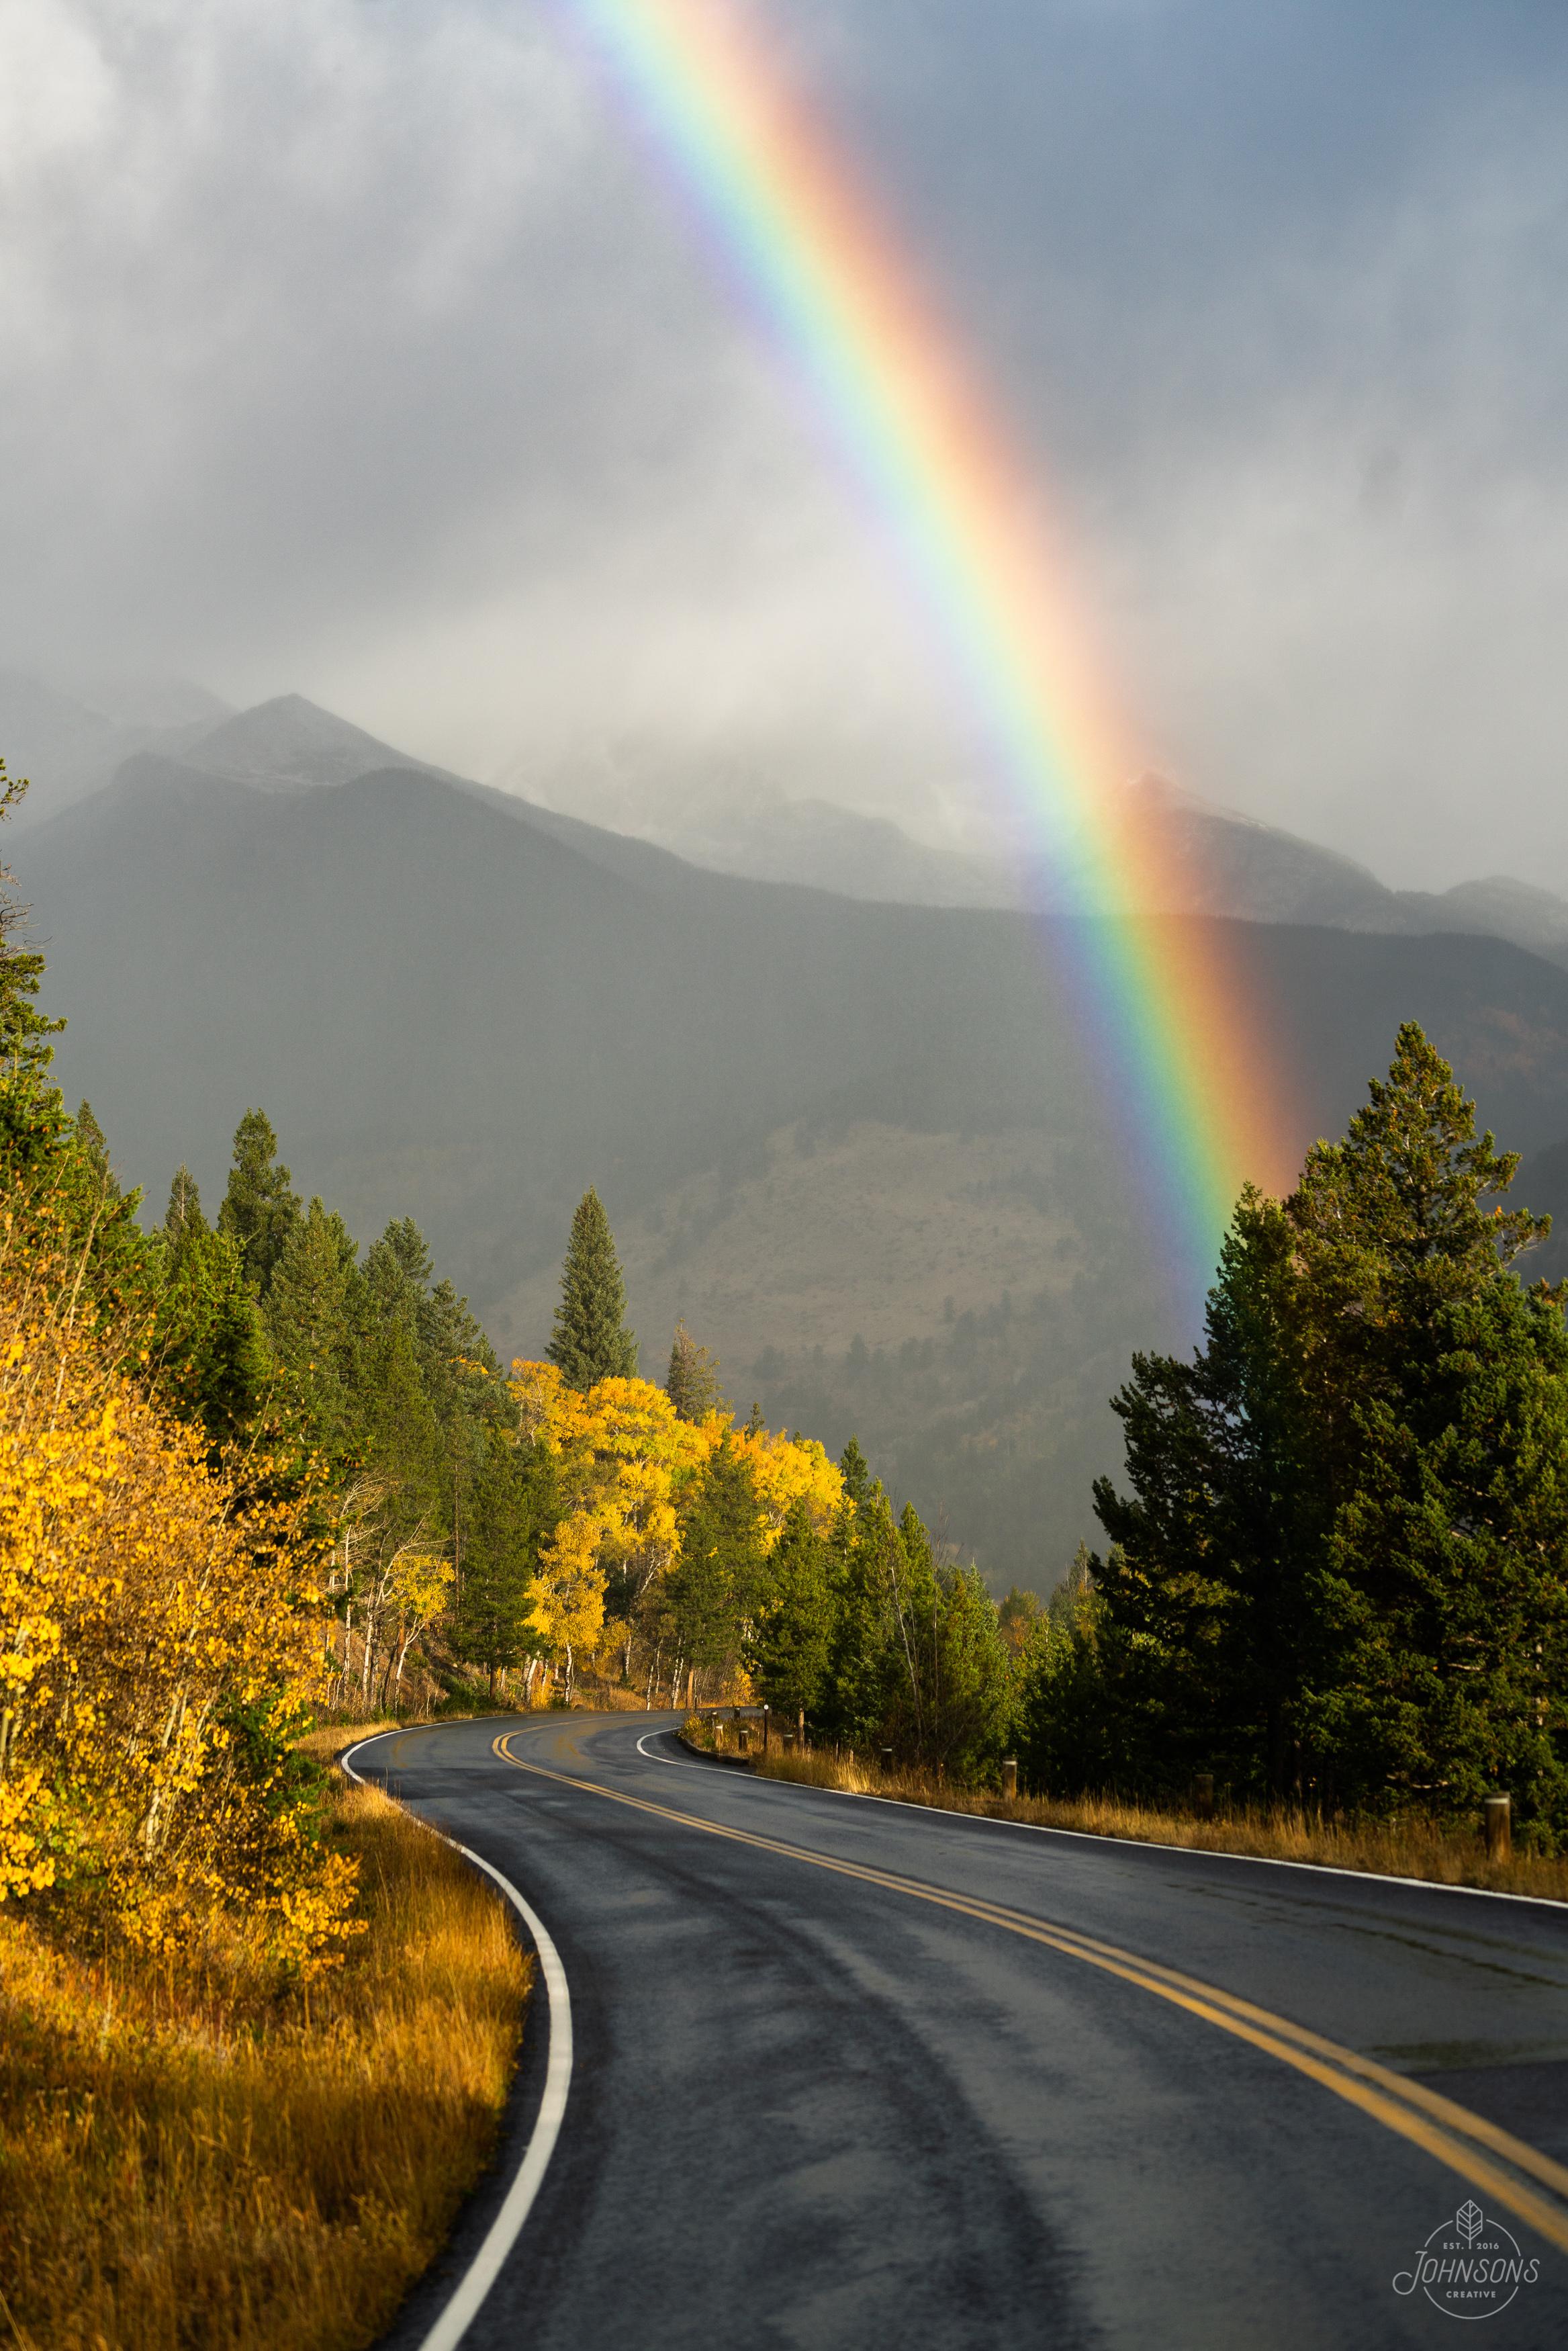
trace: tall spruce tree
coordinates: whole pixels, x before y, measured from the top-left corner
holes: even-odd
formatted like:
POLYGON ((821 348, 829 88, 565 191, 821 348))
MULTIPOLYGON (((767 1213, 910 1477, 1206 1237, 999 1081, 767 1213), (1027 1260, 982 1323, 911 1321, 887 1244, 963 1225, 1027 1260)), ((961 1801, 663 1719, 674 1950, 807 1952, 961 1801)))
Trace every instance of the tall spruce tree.
POLYGON ((293 1192, 290 1170, 277 1161, 277 1138, 264 1111, 247 1109, 235 1132, 228 1187, 218 1216, 218 1230, 235 1242, 246 1280, 258 1298, 264 1297, 273 1271, 301 1214, 301 1199, 293 1192))
POLYGON ((561 1296, 545 1354, 558 1366, 567 1386, 584 1392, 607 1377, 637 1377, 638 1352, 635 1332, 624 1326, 626 1301, 624 1282, 607 1218, 595 1189, 588 1189, 575 1212, 561 1279, 561 1296))

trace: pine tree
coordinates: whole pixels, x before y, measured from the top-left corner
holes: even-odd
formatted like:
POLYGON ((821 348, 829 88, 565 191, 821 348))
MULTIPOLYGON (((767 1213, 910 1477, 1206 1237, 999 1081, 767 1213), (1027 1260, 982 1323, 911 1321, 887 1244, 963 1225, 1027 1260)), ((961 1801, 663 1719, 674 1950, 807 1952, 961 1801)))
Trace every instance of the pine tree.
POLYGON ((1568 1667, 1568 1351, 1558 1290, 1521 1290, 1510 1265, 1548 1229, 1547 1221, 1499 1202, 1519 1163, 1475 1132, 1473 1107, 1415 1023, 1405 1025, 1390 1069, 1339 1144, 1314 1145, 1297 1192, 1282 1205, 1243 1194, 1209 1302, 1206 1345, 1190 1363, 1141 1355, 1114 1406, 1126 1426, 1129 1498, 1100 1480, 1095 1507, 1114 1543, 1084 1627, 1034 1675, 1033 1749, 1054 1771, 1171 1786, 1199 1766, 1279 1798, 1462 1813, 1498 1772, 1509 1774, 1520 1815, 1552 1836, 1568 1830, 1568 1727, 1559 1696, 1568 1667), (1070 1714, 1083 1735, 1075 1768, 1060 1727, 1070 1714))
POLYGON ((290 1170, 276 1161, 277 1140, 265 1112, 247 1109, 235 1132, 228 1187, 218 1216, 218 1230, 235 1241, 246 1280, 258 1298, 264 1297, 273 1271, 301 1214, 301 1201, 292 1189, 290 1170))
POLYGON ((77 1142, 96 1176, 102 1196, 107 1200, 120 1197, 119 1186, 109 1165, 107 1139, 92 1112, 89 1102, 84 1098, 73 1123, 77 1142))
POLYGON ((389 1520, 400 1541, 412 1541, 422 1531, 431 1536, 444 1525, 444 1447, 422 1384, 412 1343, 405 1325, 394 1320, 361 1372, 361 1409, 365 1416, 367 1460, 393 1488, 389 1520))
POLYGON ((1473 1297, 1443 1303, 1395 1399, 1371 1397, 1360 1410, 1357 1481, 1336 1515, 1324 1581, 1324 1608, 1334 1639, 1334 1671, 1306 1695, 1306 1735, 1332 1767, 1340 1793, 1359 1803, 1453 1813, 1475 1807, 1495 1787, 1508 1790, 1526 1830, 1559 1842, 1568 1831, 1568 1591, 1562 1570, 1568 1550, 1568 1341, 1559 1301, 1542 1284, 1528 1294, 1498 1273, 1473 1297))
POLYGON ((470 1500, 457 1624, 458 1643, 462 1655, 486 1667, 493 1698, 497 1670, 515 1665, 526 1651, 530 1632, 531 1597, 537 1543, 528 1453, 520 1456, 497 1427, 489 1428, 470 1500))
POLYGON ((681 1318, 673 1340, 666 1380, 666 1389, 678 1417, 688 1423, 698 1424, 713 1409, 722 1407, 718 1359, 711 1356, 707 1349, 697 1344, 681 1318))
POLYGON ((248 1432, 265 1401, 272 1381, 272 1364, 258 1306, 244 1278, 237 1245, 227 1236, 187 1222, 176 1267, 160 1305, 153 1352, 162 1383, 182 1416, 202 1422, 214 1457, 248 1432))
POLYGON ((763 1700, 793 1722, 801 1712, 814 1719, 826 1682, 834 1634, 833 1593, 828 1546, 814 1527, 806 1505, 799 1499, 791 1506, 768 1563, 768 1591, 746 1648, 747 1668, 763 1700))
MULTIPOLYGON (((0 862, 0 1072, 14 1085, 34 1085, 43 1078, 54 1058, 50 1038, 65 1029, 65 1019, 47 1019, 37 1009, 35 1002, 46 965, 42 953, 24 950, 12 937, 24 930, 30 909, 16 895, 15 874, 0 862)), ((0 758, 0 821, 12 813, 28 789, 27 779, 8 778, 0 758)))
POLYGON ((575 1212, 561 1280, 561 1295, 546 1354, 560 1369, 567 1386, 584 1392, 607 1377, 636 1378, 638 1353, 635 1332, 624 1327, 626 1302, 624 1283, 608 1222, 596 1190, 590 1187, 575 1212))
POLYGON ((209 1228, 201 1206, 199 1189, 188 1168, 182 1163, 172 1180, 163 1228, 171 1279, 177 1267, 180 1255, 189 1237, 208 1231, 209 1228))
POLYGON ((354 1446, 359 1416, 355 1398, 356 1336, 363 1282, 358 1268, 356 1246, 340 1216, 326 1211, 319 1197, 313 1197, 306 1216, 293 1228, 267 1286, 263 1318, 276 1357, 286 1372, 296 1409, 303 1414, 312 1442, 330 1457, 341 1457, 354 1446))
POLYGON ((664 1599, 683 1656, 699 1669, 717 1667, 737 1651, 768 1585, 755 1488, 750 1466, 727 1430, 682 1503, 680 1557, 666 1575, 664 1599))

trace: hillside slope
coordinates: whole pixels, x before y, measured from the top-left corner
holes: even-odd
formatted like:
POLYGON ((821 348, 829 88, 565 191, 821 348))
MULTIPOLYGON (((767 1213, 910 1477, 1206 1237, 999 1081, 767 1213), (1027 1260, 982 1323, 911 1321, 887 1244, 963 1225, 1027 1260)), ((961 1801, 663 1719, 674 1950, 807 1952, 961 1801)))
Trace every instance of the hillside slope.
MULTIPOLYGON (((266 1107, 302 1190, 322 1192, 367 1238, 392 1214, 414 1214, 509 1353, 540 1347, 570 1209, 589 1181, 600 1186, 626 1249, 645 1370, 660 1373, 681 1294, 700 1335, 722 1346, 736 1392, 830 1437, 871 1433, 890 1477, 998 1574, 1054 1558, 1086 1527, 1086 1473, 1111 1458, 1105 1399, 1134 1343, 1161 1343, 1159 1291, 1053 969, 1075 964, 1070 926, 1006 913, 883 905, 697 872, 660 852, 403 768, 283 793, 145 757, 108 791, 23 836, 16 850, 49 963, 47 1006, 70 1016, 57 1066, 69 1099, 89 1096, 126 1180, 146 1185, 154 1214, 182 1158, 211 1197, 223 1186, 230 1135, 247 1105, 266 1107)), ((1418 1017, 1457 1064, 1504 1142, 1538 1151, 1568 1133, 1568 974, 1498 941, 1226 925, 1237 974, 1295 1077, 1295 1150, 1343 1126, 1406 1017, 1418 1017)))

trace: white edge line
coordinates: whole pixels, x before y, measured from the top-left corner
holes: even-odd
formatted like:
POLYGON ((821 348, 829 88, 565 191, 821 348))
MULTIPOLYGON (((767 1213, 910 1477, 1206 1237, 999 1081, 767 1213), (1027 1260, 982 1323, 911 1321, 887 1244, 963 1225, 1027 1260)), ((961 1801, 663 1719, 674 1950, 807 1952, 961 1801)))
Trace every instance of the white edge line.
MULTIPOLYGON (((513 1904, 535 1944, 546 1987, 549 2018, 549 2037, 545 2083, 539 2112, 521 2162, 501 2208, 460 2283, 421 2346, 421 2351, 455 2351, 483 2304, 524 2224, 543 2182, 565 2116, 573 2065, 573 2035, 569 1991, 565 1969, 553 1940, 535 1911, 510 1881, 482 1856, 421 1820, 423 1825, 490 1877, 513 1904)), ((352 1766, 350 1757, 373 1741, 365 1740, 338 1759, 347 1776, 359 1785, 367 1784, 352 1766)))
POLYGON ((645 1743, 646 1740, 659 1736, 675 1736, 675 1731, 667 1729, 659 1731, 649 1731, 636 1741, 637 1750, 645 1760, 668 1768, 683 1768, 696 1771, 703 1771, 706 1768, 703 1764, 695 1762, 684 1763, 678 1759, 649 1755, 645 1743))
MULTIPOLYGON (((1437 1895, 1462 1895, 1478 1898, 1519 1903, 1557 1911, 1568 1910, 1568 1903, 1555 1898, 1452 1884, 1389 1873, 1375 1873, 1337 1865, 1290 1860, 1274 1856, 1238 1854, 1220 1849, 1078 1831, 980 1813, 970 1813, 864 1791, 833 1789, 812 1782, 759 1779, 753 1775, 749 1783, 887 1805, 944 1820, 1087 1843, 1101 1850, 1164 1853, 1202 1859, 1339 1876, 1357 1884, 1382 1884, 1437 1895)), ((644 1760, 669 1762, 671 1759, 649 1757, 644 1760)), ((686 1767, 702 1771, 701 1764, 686 1767)))

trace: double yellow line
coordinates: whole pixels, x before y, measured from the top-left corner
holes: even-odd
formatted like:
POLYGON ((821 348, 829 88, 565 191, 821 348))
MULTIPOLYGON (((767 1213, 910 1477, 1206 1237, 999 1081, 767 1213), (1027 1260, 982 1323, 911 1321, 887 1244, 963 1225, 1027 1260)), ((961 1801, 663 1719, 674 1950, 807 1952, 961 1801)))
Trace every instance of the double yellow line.
POLYGON ((668 1822, 940 1907, 1002 1928, 1101 1970, 1185 2010, 1295 2069, 1423 2150, 1459 2176, 1471 2189, 1524 2221, 1558 2250, 1568 2252, 1568 2169, 1470 2111, 1359 2054, 1220 1989, 1085 1934, 981 1898, 940 1889, 914 1879, 716 1823, 522 1761, 511 1751, 509 1732, 493 1741, 494 1754, 520 1770, 668 1822))

